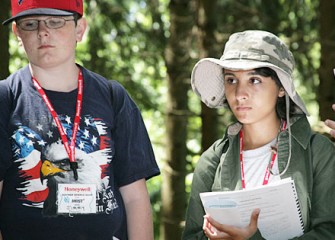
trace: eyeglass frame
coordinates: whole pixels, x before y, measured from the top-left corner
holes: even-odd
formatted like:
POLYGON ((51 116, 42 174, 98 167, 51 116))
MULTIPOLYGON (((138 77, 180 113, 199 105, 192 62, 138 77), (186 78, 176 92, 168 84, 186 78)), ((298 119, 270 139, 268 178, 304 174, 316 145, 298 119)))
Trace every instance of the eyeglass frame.
POLYGON ((65 19, 64 17, 60 16, 50 16, 47 18, 42 20, 34 19, 28 19, 24 20, 20 19, 16 20, 16 23, 21 30, 26 31, 36 31, 39 27, 40 22, 44 22, 45 26, 49 29, 57 29, 61 28, 65 26, 66 22, 70 21, 74 21, 75 23, 75 25, 77 25, 77 21, 79 17, 77 16, 79 15, 75 14, 72 16, 75 18, 71 19, 65 19), (19 24, 25 21, 30 21, 32 20, 37 21, 37 24, 36 29, 29 30, 22 28, 23 27, 19 24), (49 19, 53 19, 52 18, 60 19, 64 20, 64 24, 62 26, 55 28, 50 27, 47 22, 49 19))

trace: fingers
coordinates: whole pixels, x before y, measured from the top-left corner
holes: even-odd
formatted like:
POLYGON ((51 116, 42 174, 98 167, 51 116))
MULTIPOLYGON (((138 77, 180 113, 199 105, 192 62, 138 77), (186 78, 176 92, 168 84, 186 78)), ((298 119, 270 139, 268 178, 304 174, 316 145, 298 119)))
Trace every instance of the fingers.
POLYGON ((335 137, 335 121, 333 121, 328 119, 325 121, 325 125, 332 129, 329 133, 334 137, 335 137))
MULTIPOLYGON (((325 122, 325 125, 332 129, 329 133, 331 134, 331 136, 335 138, 335 121, 327 119, 325 122)), ((334 105, 333 103, 332 108, 335 112, 335 104, 334 105)))
POLYGON ((205 234, 210 240, 219 239, 232 239, 228 234, 217 229, 214 225, 218 226, 222 225, 220 224, 207 215, 205 215, 204 218, 203 230, 205 234))
POLYGON ((220 223, 216 221, 212 218, 210 216, 206 215, 205 218, 208 223, 213 229, 217 229, 222 232, 226 232, 231 226, 224 224, 220 224, 220 223))
POLYGON ((206 215, 204 216, 204 220, 203 229, 206 236, 210 239, 234 239, 238 240, 243 239, 248 239, 252 236, 254 235, 257 230, 258 220, 260 212, 260 209, 255 209, 252 213, 250 219, 250 221, 249 225, 243 228, 236 227, 224 224, 221 224, 210 217, 210 216, 206 215))
POLYGON ((255 209, 255 211, 254 209, 250 218, 250 221, 249 228, 251 232, 256 232, 258 224, 258 220, 260 212, 260 209, 255 209))
POLYGON ((214 230, 211 225, 207 218, 207 215, 204 216, 203 231, 204 231, 206 235, 210 233, 214 233, 214 230))
POLYGON ((327 119, 325 122, 325 124, 329 127, 333 129, 335 129, 335 121, 334 121, 327 119))
POLYGON ((331 134, 331 136, 335 138, 335 130, 331 130, 329 133, 331 134))

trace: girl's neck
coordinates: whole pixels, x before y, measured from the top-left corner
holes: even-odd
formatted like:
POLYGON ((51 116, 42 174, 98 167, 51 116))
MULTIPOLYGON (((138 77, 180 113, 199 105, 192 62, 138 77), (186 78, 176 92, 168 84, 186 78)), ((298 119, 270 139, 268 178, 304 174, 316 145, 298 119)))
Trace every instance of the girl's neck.
POLYGON ((244 149, 242 150, 249 150, 258 148, 265 145, 270 142, 277 137, 278 133, 280 130, 281 123, 280 119, 276 117, 276 119, 267 123, 261 122, 263 123, 247 124, 243 124, 242 130, 243 132, 243 141, 244 149))

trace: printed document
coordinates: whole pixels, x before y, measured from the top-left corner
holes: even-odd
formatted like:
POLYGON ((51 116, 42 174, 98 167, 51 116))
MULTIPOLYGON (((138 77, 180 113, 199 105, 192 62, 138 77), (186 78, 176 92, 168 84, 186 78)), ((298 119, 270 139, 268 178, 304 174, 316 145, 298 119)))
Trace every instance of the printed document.
POLYGON ((204 206, 205 212, 215 220, 221 223, 240 227, 244 227, 248 225, 250 221, 251 214, 254 209, 259 208, 260 212, 258 223, 258 227, 263 237, 270 240, 283 240, 288 239, 302 235, 304 230, 299 204, 294 182, 291 178, 287 178, 260 187, 235 191, 217 192, 210 192, 200 193, 201 200, 204 206))

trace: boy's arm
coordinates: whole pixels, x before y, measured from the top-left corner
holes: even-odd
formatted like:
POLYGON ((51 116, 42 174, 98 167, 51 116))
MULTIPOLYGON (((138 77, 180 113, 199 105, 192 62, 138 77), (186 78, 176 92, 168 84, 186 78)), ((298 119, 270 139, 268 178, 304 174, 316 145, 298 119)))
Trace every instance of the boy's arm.
POLYGON ((137 181, 125 186, 121 187, 120 190, 125 205, 127 220, 128 238, 131 240, 135 239, 138 240, 153 240, 153 226, 152 213, 149 195, 147 190, 146 183, 145 179, 141 179, 137 181))

